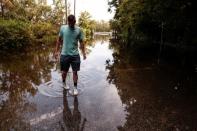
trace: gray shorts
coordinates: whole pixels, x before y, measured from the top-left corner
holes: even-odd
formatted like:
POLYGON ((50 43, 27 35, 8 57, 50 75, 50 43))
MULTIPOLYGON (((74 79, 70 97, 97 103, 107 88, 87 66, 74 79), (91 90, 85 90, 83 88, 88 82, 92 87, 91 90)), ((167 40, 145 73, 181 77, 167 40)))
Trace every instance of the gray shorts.
POLYGON ((72 55, 74 56, 68 55, 61 55, 60 59, 60 63, 61 71, 68 71, 71 64, 71 66, 73 71, 79 71, 80 69, 80 56, 78 55, 72 55))

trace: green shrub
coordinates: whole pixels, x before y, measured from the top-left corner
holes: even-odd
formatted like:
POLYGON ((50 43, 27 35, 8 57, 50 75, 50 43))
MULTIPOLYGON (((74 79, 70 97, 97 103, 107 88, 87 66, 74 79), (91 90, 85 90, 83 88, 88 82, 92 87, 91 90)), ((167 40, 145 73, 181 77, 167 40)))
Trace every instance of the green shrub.
POLYGON ((31 34, 29 23, 21 22, 23 21, 11 20, 6 20, 0 19, 0 50, 15 49, 19 49, 24 48, 29 45, 32 38, 32 32, 31 34))
POLYGON ((50 42, 54 41, 57 35, 57 30, 56 26, 53 26, 52 24, 44 22, 32 23, 24 22, 17 20, 8 20, 0 19, 0 51, 7 50, 12 50, 10 51, 21 49, 25 49, 28 47, 37 46, 37 44, 41 44, 39 43, 45 44, 52 43, 50 42))
POLYGON ((55 26, 52 25, 52 24, 44 22, 37 22, 39 23, 32 24, 31 29, 34 35, 34 37, 37 42, 43 42, 41 43, 49 42, 47 41, 51 39, 47 39, 52 37, 51 36, 57 35, 57 29, 56 31, 55 26))

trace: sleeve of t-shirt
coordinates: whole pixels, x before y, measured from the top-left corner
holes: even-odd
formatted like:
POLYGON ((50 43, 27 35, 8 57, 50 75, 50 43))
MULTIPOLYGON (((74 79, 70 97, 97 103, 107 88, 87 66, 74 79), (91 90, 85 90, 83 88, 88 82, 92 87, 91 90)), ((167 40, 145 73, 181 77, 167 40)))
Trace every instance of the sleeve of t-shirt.
POLYGON ((84 40, 84 34, 80 28, 79 35, 79 40, 82 41, 84 40))
POLYGON ((63 36, 62 25, 60 28, 59 37, 62 37, 63 36))

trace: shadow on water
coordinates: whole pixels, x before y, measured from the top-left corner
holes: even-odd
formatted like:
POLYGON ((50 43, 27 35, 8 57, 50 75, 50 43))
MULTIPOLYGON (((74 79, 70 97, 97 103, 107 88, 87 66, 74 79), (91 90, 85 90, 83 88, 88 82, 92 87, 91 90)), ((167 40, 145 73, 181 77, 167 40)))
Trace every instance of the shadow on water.
POLYGON ((62 131, 68 131, 66 130, 73 131, 83 131, 84 129, 85 124, 87 120, 86 119, 85 117, 82 121, 82 117, 78 107, 79 103, 78 102, 78 97, 76 96, 74 97, 73 102, 74 108, 72 112, 70 108, 71 107, 69 107, 67 95, 68 91, 66 90, 64 90, 63 93, 64 94, 63 101, 64 108, 63 111, 63 123, 65 124, 62 124, 60 123, 62 131))
POLYGON ((135 131, 154 130, 158 130, 165 131, 163 130, 174 131, 193 131, 197 130, 197 107, 196 103, 197 99, 197 72, 193 70, 174 65, 166 65, 158 66, 151 61, 145 63, 131 59, 130 63, 126 60, 130 59, 127 52, 131 52, 126 50, 122 54, 116 45, 111 47, 114 51, 113 56, 114 58, 114 62, 106 61, 106 68, 109 72, 107 79, 109 83, 115 84, 119 94, 127 112, 126 121, 124 125, 117 127, 119 131, 135 131))

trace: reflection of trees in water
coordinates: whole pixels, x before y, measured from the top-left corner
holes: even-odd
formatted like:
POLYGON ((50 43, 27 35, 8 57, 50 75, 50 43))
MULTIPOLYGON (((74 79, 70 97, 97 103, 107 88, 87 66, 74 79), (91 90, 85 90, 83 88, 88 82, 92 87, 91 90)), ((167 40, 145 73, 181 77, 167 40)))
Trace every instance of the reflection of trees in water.
POLYGON ((94 47, 97 42, 102 42, 99 44, 102 44, 107 41, 109 40, 109 36, 105 35, 95 35, 93 38, 86 41, 85 40, 86 46, 86 52, 87 54, 91 53, 91 49, 88 47, 94 47))
POLYGON ((98 41, 108 41, 110 37, 109 35, 94 35, 94 39, 98 41))
POLYGON ((35 51, 32 51, 28 53, 22 54, 24 55, 14 55, 14 54, 7 56, 2 57, 0 64, 0 117, 0 129, 8 130, 11 129, 16 129, 14 130, 22 129, 26 129, 30 126, 26 123, 24 119, 25 119, 23 115, 28 112, 30 112, 34 110, 34 105, 29 103, 28 103, 27 99, 26 99, 29 94, 31 95, 35 95, 36 94, 36 90, 33 86, 34 84, 38 85, 39 84, 43 81, 48 81, 50 78, 50 70, 53 65, 53 63, 49 64, 49 55, 50 51, 48 50, 42 51, 44 50, 39 50, 35 51))
POLYGON ((31 103, 29 103, 23 98, 27 96, 17 93, 11 93, 8 97, 8 99, 6 100, 1 100, 0 107, 0 129, 5 130, 5 131, 13 129, 14 130, 22 130, 20 129, 26 130, 30 130, 29 125, 25 119, 24 115, 25 113, 34 111, 35 109, 34 105, 31 103), (21 96, 16 96, 19 95, 21 96))
POLYGON ((118 94, 119 94, 122 101, 125 105, 125 108, 128 113, 126 117, 126 123, 122 126, 118 127, 118 130, 122 131, 126 131, 145 130, 195 130, 197 127, 197 108, 196 104, 197 92, 197 74, 190 70, 174 67, 172 66, 158 67, 150 63, 144 64, 133 62, 135 63, 128 63, 125 60, 128 55, 122 55, 117 48, 113 55, 114 59, 114 63, 112 64, 108 63, 106 67, 109 71, 109 76, 108 74, 107 80, 111 83, 115 84, 118 90, 118 94))

